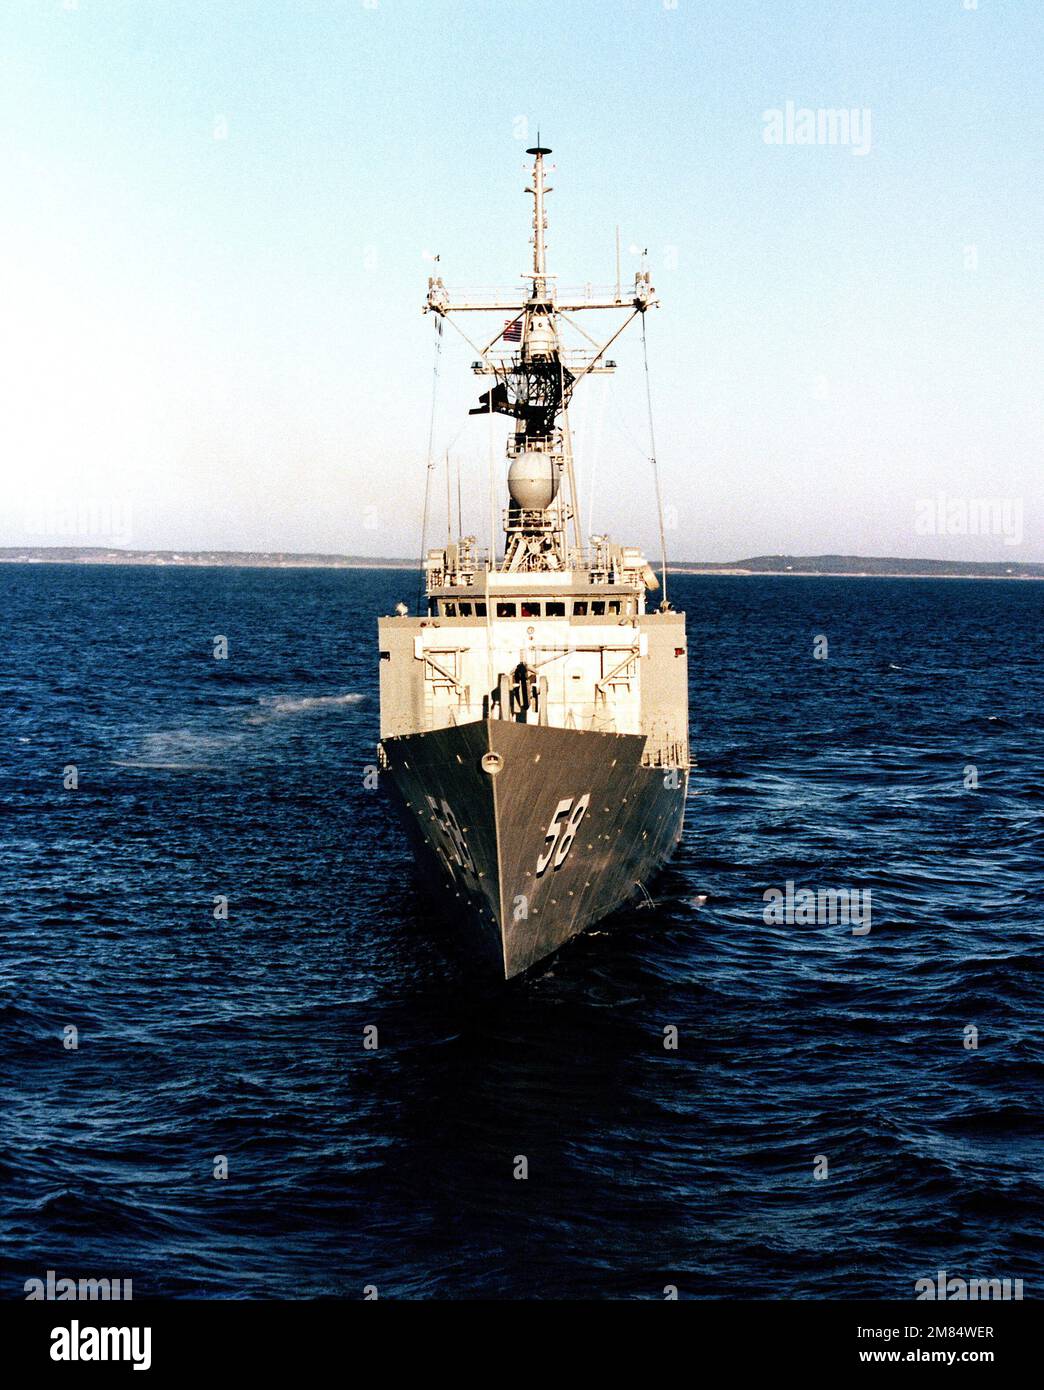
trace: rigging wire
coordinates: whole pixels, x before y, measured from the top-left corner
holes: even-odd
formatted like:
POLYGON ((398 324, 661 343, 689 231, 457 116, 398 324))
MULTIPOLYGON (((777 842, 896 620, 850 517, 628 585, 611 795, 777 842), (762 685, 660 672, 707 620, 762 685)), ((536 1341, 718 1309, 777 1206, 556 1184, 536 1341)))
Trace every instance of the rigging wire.
POLYGON ((592 427, 593 438, 590 447, 588 495, 588 503, 586 515, 589 534, 595 531, 595 507, 597 471, 601 453, 605 419, 606 396, 608 383, 605 378, 598 383, 597 398, 593 412, 588 410, 586 402, 590 397, 590 392, 585 397, 584 437, 587 442, 588 417, 592 412, 595 418, 592 427))
POLYGON ((488 483, 489 505, 489 535, 488 568, 493 569, 496 563, 496 485, 495 476, 496 470, 493 411, 488 412, 488 483))
POLYGON ((440 365, 443 331, 443 317, 437 314, 431 409, 427 453, 427 461, 418 581, 417 604, 418 617, 422 612, 421 608, 424 592, 424 567, 431 486, 434 463, 434 437, 440 373, 440 365))
POLYGON ((663 595, 661 607, 667 607, 667 565, 664 515, 654 433, 653 416, 646 334, 646 314, 642 312, 642 344, 648 415, 650 446, 656 497, 661 545, 661 579, 663 595))
POLYGON ((489 547, 484 578, 485 590, 485 625, 487 665, 487 692, 484 703, 484 715, 490 715, 493 686, 493 650, 492 601, 490 589, 490 577, 496 562, 495 535, 495 479, 493 414, 492 409, 488 415, 489 517, 489 547))
POLYGON ((607 397, 612 409, 612 414, 608 421, 611 427, 615 429, 621 438, 631 445, 638 455, 647 461, 649 457, 647 447, 640 442, 626 424, 621 406, 612 382, 607 382, 607 397))
POLYGON ((449 323, 461 337, 471 350, 479 357, 484 358, 489 349, 484 351, 477 346, 452 318, 444 318, 440 315, 439 320, 440 324, 444 321, 449 323))

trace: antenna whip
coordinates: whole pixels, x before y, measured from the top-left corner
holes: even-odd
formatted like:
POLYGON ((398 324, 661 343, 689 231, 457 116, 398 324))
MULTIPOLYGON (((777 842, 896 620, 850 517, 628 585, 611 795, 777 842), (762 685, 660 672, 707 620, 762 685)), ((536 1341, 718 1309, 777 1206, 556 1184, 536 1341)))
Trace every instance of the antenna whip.
POLYGON ((661 549, 661 580, 663 593, 662 606, 667 608, 667 569, 664 512, 663 507, 654 432, 651 390, 646 337, 646 315, 643 310, 641 322, 643 354, 651 454, 650 460, 652 464, 658 515, 661 549))
POLYGON ((441 316, 437 316, 431 411, 427 452, 427 460, 418 583, 417 612, 421 616, 424 587, 424 568, 431 483, 434 464, 433 446, 440 372, 440 365, 443 330, 443 321, 441 316))

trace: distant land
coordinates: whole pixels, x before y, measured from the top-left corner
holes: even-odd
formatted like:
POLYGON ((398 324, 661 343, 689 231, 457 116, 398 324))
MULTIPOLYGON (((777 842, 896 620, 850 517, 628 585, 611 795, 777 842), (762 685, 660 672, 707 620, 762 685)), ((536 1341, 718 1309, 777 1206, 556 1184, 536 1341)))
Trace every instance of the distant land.
MULTIPOLYGON (((1001 562, 884 558, 836 555, 803 556, 771 555, 726 562, 671 561, 669 567, 672 572, 711 575, 781 575, 837 577, 1044 579, 1044 562, 1001 562)), ((288 552, 135 550, 89 546, 85 547, 0 547, 0 563, 40 563, 214 567, 305 568, 371 568, 418 569, 417 559, 288 552)))

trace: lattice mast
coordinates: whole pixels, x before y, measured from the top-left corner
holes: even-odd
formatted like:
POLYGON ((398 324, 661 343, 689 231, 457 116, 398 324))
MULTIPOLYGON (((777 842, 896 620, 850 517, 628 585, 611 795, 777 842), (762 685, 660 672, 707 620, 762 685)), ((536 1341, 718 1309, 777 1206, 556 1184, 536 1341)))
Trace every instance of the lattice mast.
POLYGON ((546 195, 553 190, 546 184, 544 158, 552 152, 538 143, 526 152, 533 157, 531 180, 526 189, 533 199, 532 230, 532 268, 522 277, 526 283, 514 296, 489 298, 451 297, 440 276, 429 277, 426 310, 448 319, 455 312, 514 312, 485 348, 480 349, 463 335, 480 356, 471 366, 477 375, 493 377, 494 383, 470 414, 502 413, 514 418, 514 429, 507 442, 509 504, 505 516, 504 571, 562 571, 582 564, 579 516, 567 409, 576 383, 589 373, 611 373, 616 367, 603 354, 633 318, 658 302, 646 268, 636 273, 633 292, 626 296, 618 289, 560 298, 546 264, 546 195), (633 312, 601 346, 584 332, 589 347, 569 350, 563 346, 559 323, 580 310, 629 308, 633 312), (572 522, 573 546, 566 538, 572 522))

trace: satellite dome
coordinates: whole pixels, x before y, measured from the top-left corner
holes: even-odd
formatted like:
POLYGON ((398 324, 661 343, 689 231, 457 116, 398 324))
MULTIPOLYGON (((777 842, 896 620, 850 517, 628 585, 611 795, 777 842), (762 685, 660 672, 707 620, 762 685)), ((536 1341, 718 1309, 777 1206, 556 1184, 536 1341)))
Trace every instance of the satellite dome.
POLYGON ((550 506, 558 490, 558 471, 550 455, 526 450, 513 459, 508 470, 508 486, 511 499, 514 504, 526 510, 543 510, 550 506))

